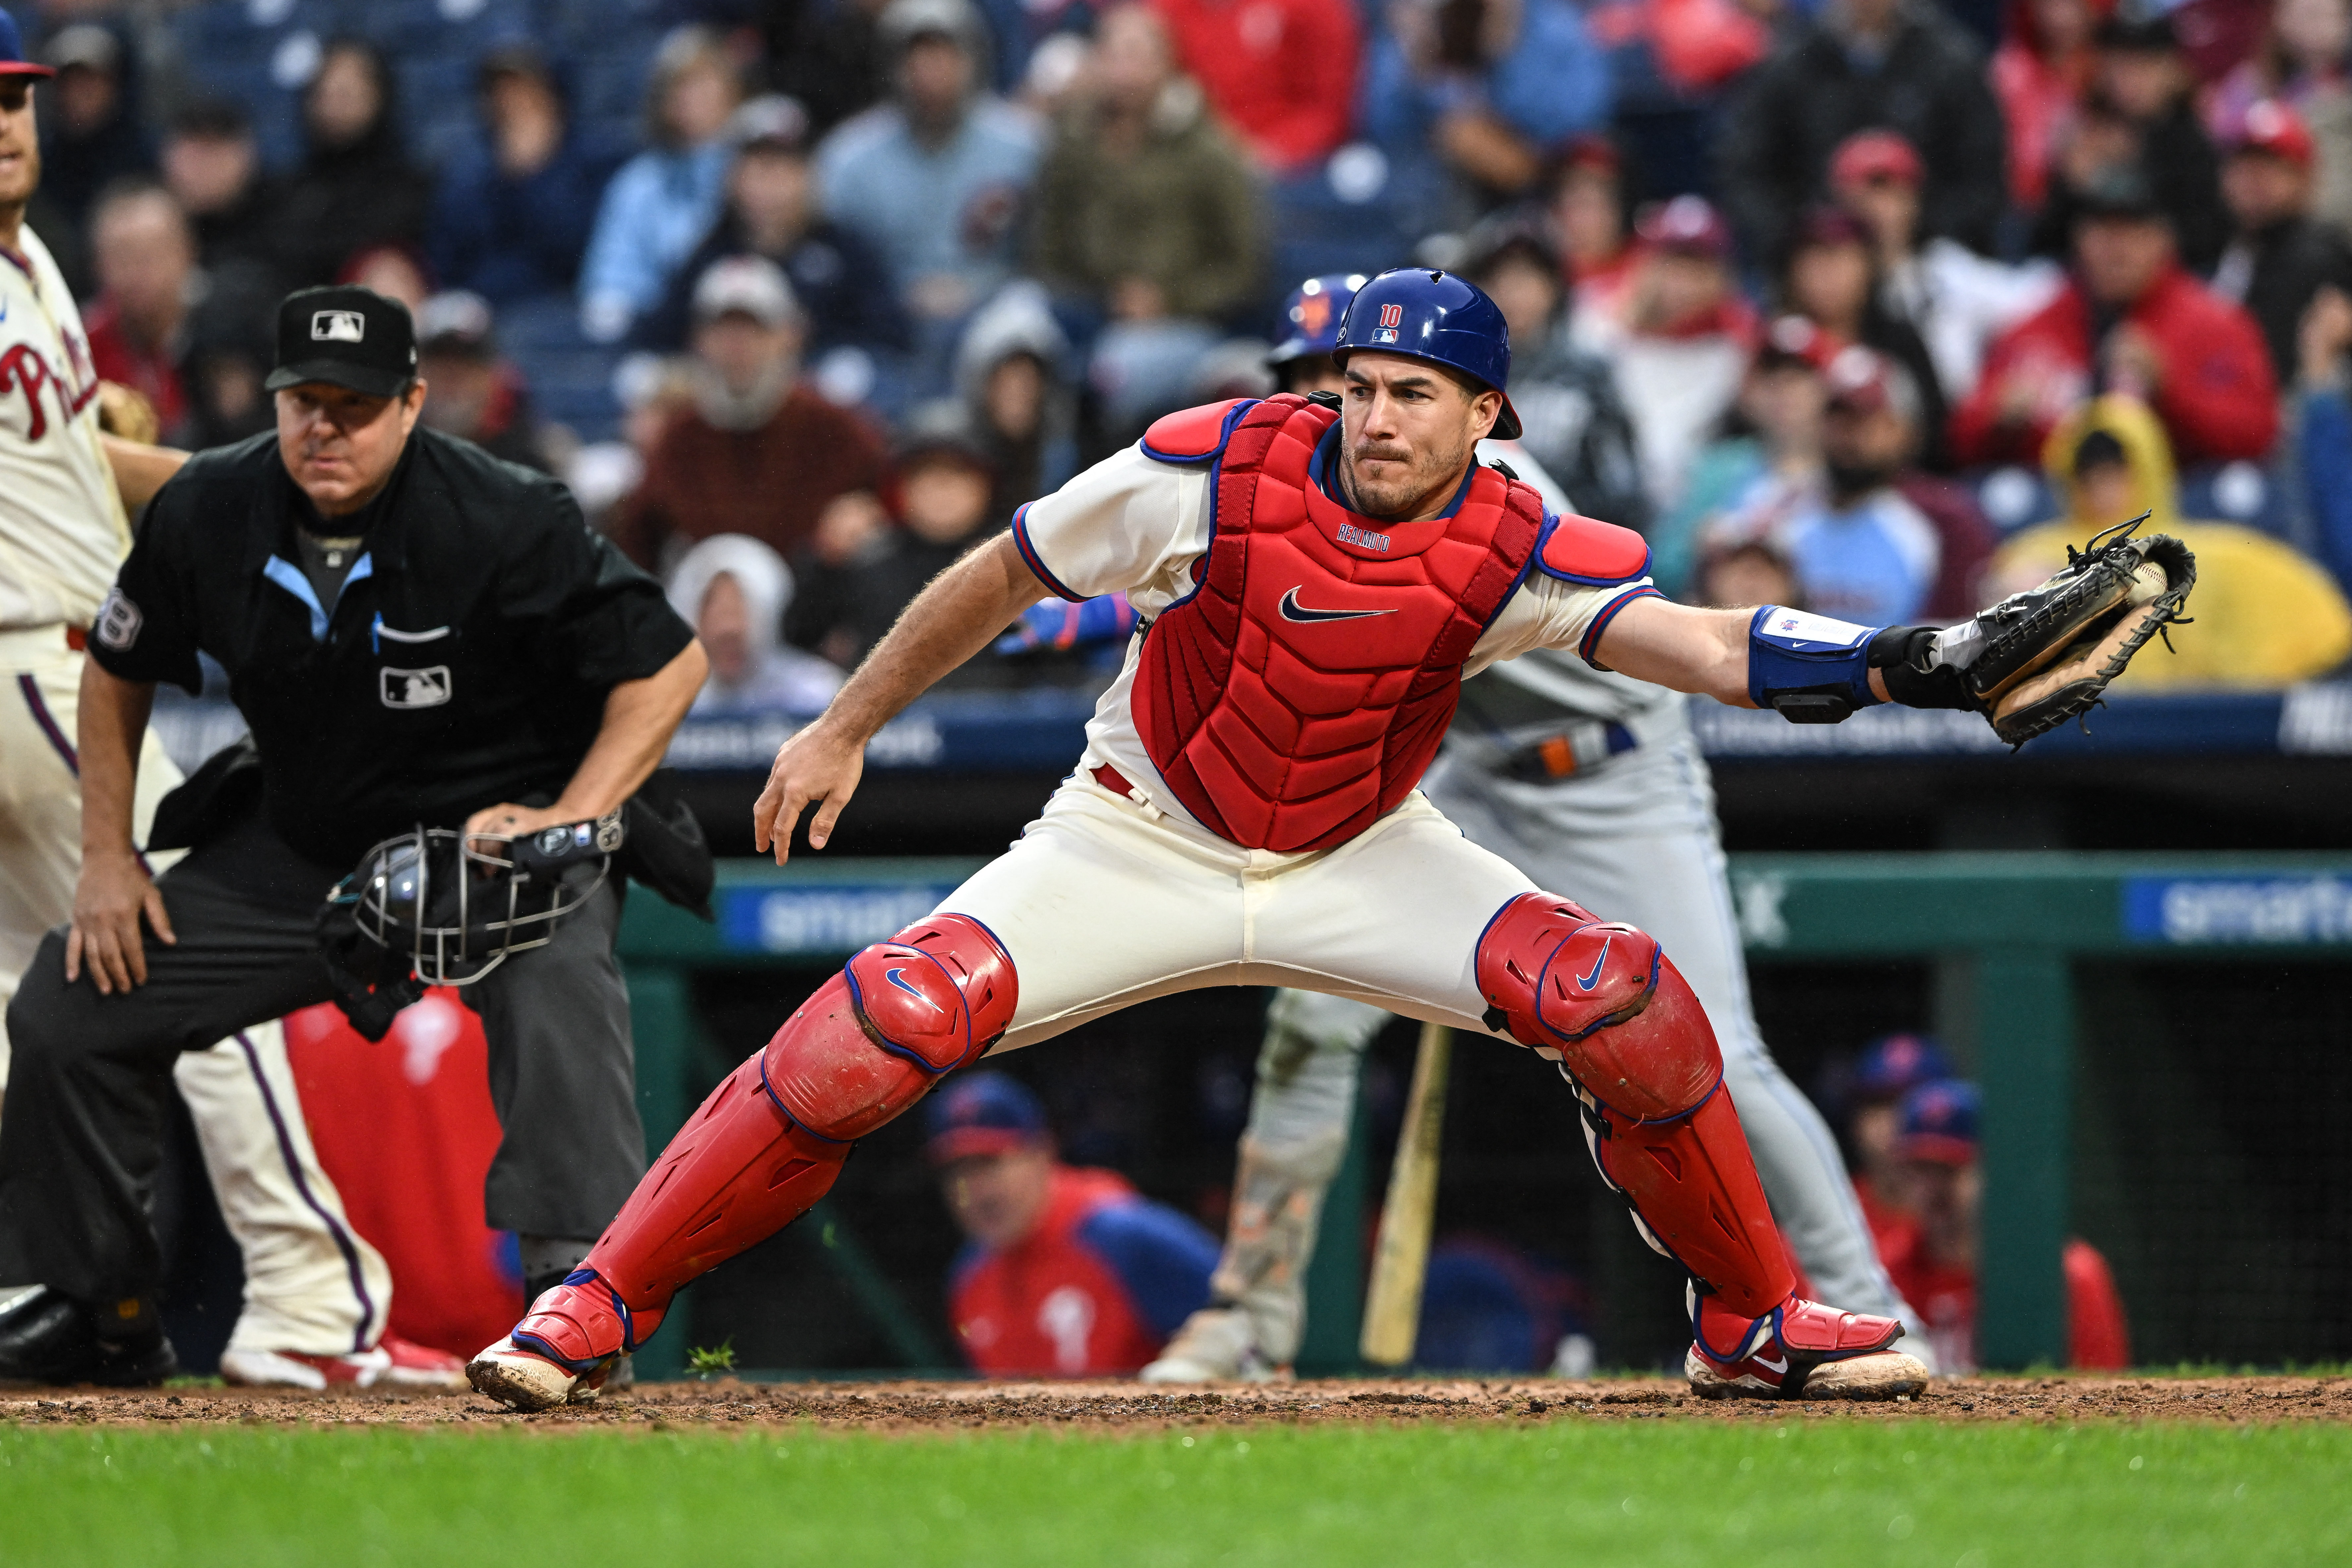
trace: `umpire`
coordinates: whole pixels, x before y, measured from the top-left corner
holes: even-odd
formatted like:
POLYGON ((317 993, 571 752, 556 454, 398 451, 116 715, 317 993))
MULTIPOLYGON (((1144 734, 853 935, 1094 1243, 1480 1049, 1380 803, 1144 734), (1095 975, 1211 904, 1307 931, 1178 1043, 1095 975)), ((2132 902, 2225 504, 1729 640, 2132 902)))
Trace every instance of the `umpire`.
MULTIPOLYGON (((514 837, 617 811, 648 777, 705 676, 706 658, 656 584, 589 529, 562 485, 417 424, 426 396, 405 308, 362 288, 303 289, 281 302, 274 372, 277 432, 192 457, 152 501, 90 637, 79 719, 84 856, 70 927, 48 933, 7 1015, 16 1059, 0 1121, 0 1279, 46 1286, 0 1320, 0 1377, 149 1384, 174 1369, 155 1312, 163 1261, 147 1208, 176 1056, 336 994, 315 925, 323 896, 376 842, 422 825, 514 837), (219 662, 250 731, 249 766, 199 773, 190 854, 152 882, 131 835, 133 770, 157 680, 200 688, 199 654, 219 662)), ((625 992, 613 952, 625 882, 614 876, 552 935, 459 993, 482 1015, 503 1142, 486 1182, 488 1223, 519 1233, 533 1290, 570 1268, 625 1200, 644 1169, 625 992)))

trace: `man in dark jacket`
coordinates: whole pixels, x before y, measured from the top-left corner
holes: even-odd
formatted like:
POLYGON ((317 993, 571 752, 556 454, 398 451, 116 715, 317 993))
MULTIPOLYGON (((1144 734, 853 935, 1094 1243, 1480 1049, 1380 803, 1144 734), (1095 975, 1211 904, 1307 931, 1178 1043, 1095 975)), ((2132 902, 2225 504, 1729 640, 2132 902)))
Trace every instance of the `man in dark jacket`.
POLYGON ((484 143, 456 159, 438 182, 426 236, 428 252, 441 287, 472 291, 496 306, 572 287, 604 186, 618 159, 598 146, 570 112, 561 85, 544 58, 528 43, 496 49, 483 58, 477 72, 477 107, 484 143))
MULTIPOLYGON (((15 1060, 0 1124, 0 1278, 45 1287, 0 1313, 0 1378, 156 1384, 175 1369, 156 1313, 164 1266, 147 1202, 166 1128, 161 1112, 177 1058, 251 1025, 333 998, 382 1023, 408 990, 409 963, 457 984, 483 1017, 503 1142, 485 1182, 489 1223, 520 1233, 526 1279, 561 1279, 612 1216, 643 1169, 625 992, 614 954, 621 887, 608 877, 572 885, 569 914, 520 933, 521 952, 457 910, 474 964, 389 938, 373 994, 350 984, 320 941, 321 896, 379 843, 430 827, 450 836, 389 845, 372 889, 394 921, 406 868, 418 926, 451 918, 429 887, 500 888, 455 852, 504 858, 624 847, 606 828, 650 773, 705 675, 705 656, 656 585, 587 527, 563 488, 416 424, 425 398, 406 310, 365 289, 336 287, 289 295, 278 313, 276 432, 190 458, 159 491, 89 637, 78 748, 85 847, 70 924, 47 934, 7 1014, 15 1060), (131 837, 133 768, 158 680, 195 688, 203 655, 225 668, 251 743, 208 764, 190 787, 201 801, 152 837, 192 852, 154 879, 131 837)), ((371 968, 356 930, 343 969, 371 968)))
POLYGON ((2262 100, 2251 106, 2229 140, 2221 187, 2238 230, 2212 275, 2213 290, 2242 305, 2261 327, 2281 384, 2291 383, 2297 370, 2298 333, 2306 309, 2323 286, 2352 291, 2352 246, 2336 226, 2313 216, 2315 144, 2300 116, 2284 101, 2262 100))
POLYGON ((1821 189, 1831 155, 1841 142, 1859 131, 1880 126, 1898 132, 1926 158, 1921 228, 1926 237, 1946 236, 1989 252, 2005 198, 2005 139, 2000 113, 1986 82, 1984 57, 1966 34, 1921 0, 1833 0, 1752 76, 1726 124, 1718 150, 1722 195, 1751 262, 1774 267, 1782 259, 1798 215, 1821 189))

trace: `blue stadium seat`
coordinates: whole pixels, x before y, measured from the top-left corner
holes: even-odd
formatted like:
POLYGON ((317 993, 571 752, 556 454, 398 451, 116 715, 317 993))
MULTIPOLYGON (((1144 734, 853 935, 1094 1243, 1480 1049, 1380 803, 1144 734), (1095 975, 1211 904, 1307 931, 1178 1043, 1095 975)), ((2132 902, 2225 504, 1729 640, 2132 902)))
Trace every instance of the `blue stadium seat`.
POLYGON ((622 356, 619 350, 589 342, 580 331, 576 300, 569 293, 556 293, 510 304, 500 310, 497 323, 500 349, 526 376, 541 417, 563 423, 586 441, 610 439, 618 434, 621 411, 613 393, 613 376, 622 356))

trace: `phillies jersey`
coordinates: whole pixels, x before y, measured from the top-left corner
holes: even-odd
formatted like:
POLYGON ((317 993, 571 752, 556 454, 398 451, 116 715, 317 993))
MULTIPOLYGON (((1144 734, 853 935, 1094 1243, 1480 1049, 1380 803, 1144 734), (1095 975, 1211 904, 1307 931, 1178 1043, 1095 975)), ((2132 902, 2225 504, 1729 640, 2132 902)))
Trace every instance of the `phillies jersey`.
MULTIPOLYGON (((1122 591, 1146 623, 1194 592, 1214 531, 1213 463, 1157 458, 1141 442, 1098 463, 1016 513, 1012 531, 1024 560, 1051 591, 1070 601, 1122 591)), ((1473 645, 1460 669, 1465 680, 1493 664, 1543 647, 1590 653, 1583 646, 1630 599, 1654 593, 1643 572, 1606 583, 1579 582, 1547 570, 1531 570, 1504 601, 1473 645)), ((1202 826, 1155 768, 1137 726, 1134 703, 1142 637, 1139 636, 1089 722, 1081 772, 1107 763, 1130 782, 1150 809, 1183 824, 1202 826)), ((1309 479, 1330 495, 1337 422, 1318 447, 1309 479)), ((1324 628, 1345 637, 1349 623, 1341 620, 1324 628)), ((1557 519, 1546 518, 1546 544, 1557 519)))
POLYGON ((27 226, 19 231, 19 251, 0 248, 0 631, 56 626, 89 628, 130 546, 128 521, 100 439, 95 374, 80 315, 49 251, 27 226))
POLYGON ((1030 1235, 1010 1247, 991 1250, 972 1245, 957 1260, 950 1289, 950 1313, 971 1366, 986 1377, 1129 1375, 1150 1362, 1186 1316, 1206 1303, 1218 1245, 1202 1228, 1172 1209, 1145 1199, 1116 1172, 1055 1165, 1043 1215, 1030 1235))
MULTIPOLYGON (((1944 1375, 1961 1375, 1976 1371, 1976 1279, 1973 1268, 1940 1264, 1927 1256, 1917 1223, 1906 1222, 1881 1242, 1882 1257, 1892 1283, 1920 1316, 1944 1375)), ((2069 1238, 2061 1257, 2068 1303, 2069 1365, 2080 1370, 2125 1370, 2130 1366, 2126 1319, 2108 1266, 2103 1256, 2084 1239, 2069 1238)))

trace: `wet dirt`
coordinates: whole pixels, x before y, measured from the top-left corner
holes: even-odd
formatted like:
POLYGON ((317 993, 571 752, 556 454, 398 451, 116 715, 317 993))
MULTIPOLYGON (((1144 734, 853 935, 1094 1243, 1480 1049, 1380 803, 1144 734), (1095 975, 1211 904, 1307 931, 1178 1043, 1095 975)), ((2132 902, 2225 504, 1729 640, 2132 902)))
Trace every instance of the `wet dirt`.
POLYGON ((1278 1384, 1160 1388, 1133 1383, 755 1383, 730 1377, 709 1383, 644 1384, 605 1394, 597 1404, 521 1416, 478 1394, 371 1391, 312 1393, 198 1386, 132 1391, 0 1387, 0 1421, 37 1426, 261 1425, 278 1427, 514 1426, 546 1431, 722 1429, 737 1426, 798 1426, 898 1433, 1025 1428, 1109 1432, 1272 1425, 1469 1423, 1508 1424, 1658 1420, 1774 1422, 1794 1419, 1967 1422, 2188 1421, 2203 1423, 2352 1422, 2352 1376, 2190 1377, 2069 1376, 1939 1380, 1916 1399, 1881 1404, 1697 1399, 1677 1380, 1307 1381, 1278 1384))

